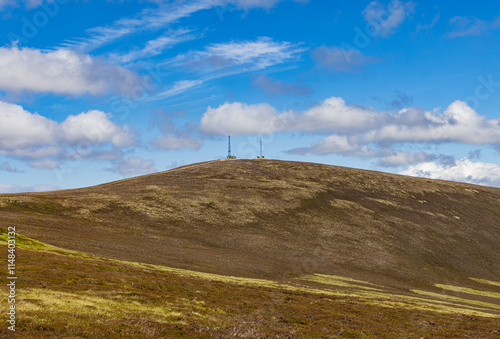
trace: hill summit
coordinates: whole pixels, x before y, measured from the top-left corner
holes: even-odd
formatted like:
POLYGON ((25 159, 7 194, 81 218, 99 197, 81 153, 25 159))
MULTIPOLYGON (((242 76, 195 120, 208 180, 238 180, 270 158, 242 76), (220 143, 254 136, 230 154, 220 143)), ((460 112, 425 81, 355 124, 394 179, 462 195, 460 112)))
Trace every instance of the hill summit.
POLYGON ((163 172, 81 189, 37 193, 0 195, 1 227, 16 224, 25 235, 52 245, 114 259, 125 260, 241 277, 287 280, 307 274, 341 275, 399 288, 425 287, 430 288, 437 284, 473 284, 470 278, 500 280, 500 189, 460 183, 433 180, 348 168, 310 163, 257 159, 214 161, 190 165, 163 172))

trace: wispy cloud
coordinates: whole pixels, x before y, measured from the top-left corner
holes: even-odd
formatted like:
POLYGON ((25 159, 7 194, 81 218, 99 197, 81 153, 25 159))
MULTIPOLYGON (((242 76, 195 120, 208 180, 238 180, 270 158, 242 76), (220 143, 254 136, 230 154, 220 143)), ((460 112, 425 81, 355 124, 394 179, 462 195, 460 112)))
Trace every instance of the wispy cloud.
POLYGON ((33 186, 22 186, 11 184, 4 184, 0 183, 0 193, 12 193, 33 192, 37 192, 50 191, 57 190, 60 188, 58 187, 46 184, 42 184, 33 186))
POLYGON ((121 64, 126 64, 134 61, 157 56, 164 53, 169 49, 178 44, 189 41, 201 38, 204 34, 190 34, 194 31, 187 29, 179 29, 175 30, 169 30, 158 37, 152 40, 147 41, 143 47, 133 49, 123 54, 113 53, 108 56, 108 60, 121 64))
POLYGON ((205 80, 209 80, 226 76, 260 70, 277 65, 298 61, 300 57, 307 49, 302 47, 298 44, 288 42, 276 41, 268 37, 260 37, 252 41, 233 41, 226 43, 209 44, 204 50, 196 51, 191 51, 185 54, 180 55, 166 63, 165 66, 175 70, 182 66, 187 72, 193 72, 205 80))
MULTIPOLYGON (((247 10, 253 8, 259 8, 270 9, 277 5, 278 3, 284 1, 282 0, 235 0, 237 1, 232 1, 237 3, 238 8, 241 8, 247 10)), ((306 3, 310 0, 294 0, 295 2, 302 3, 306 3)))
POLYGON ((150 126, 158 128, 161 132, 161 135, 153 140, 150 144, 155 148, 163 150, 173 150, 184 149, 197 150, 201 148, 203 144, 203 140, 198 136, 197 137, 198 127, 194 122, 188 122, 181 126, 175 124, 174 120, 179 117, 183 117, 186 115, 184 111, 180 111, 173 113, 166 113, 161 110, 155 110, 150 117, 150 126))
POLYGON ((272 96, 285 95, 297 95, 299 96, 308 95, 311 93, 311 89, 309 86, 298 83, 286 83, 280 80, 273 80, 272 78, 262 75, 253 79, 252 84, 256 87, 261 88, 263 91, 272 96))
POLYGON ((436 14, 431 22, 427 24, 418 24, 416 30, 418 32, 431 29, 432 28, 436 25, 440 18, 440 14, 436 14))
POLYGON ((107 171, 113 172, 117 172, 125 177, 129 176, 138 175, 142 175, 151 173, 156 172, 154 160, 146 159, 137 156, 123 159, 115 162, 112 167, 106 168, 107 171))
POLYGON ((415 4, 410 1, 405 2, 397 0, 392 0, 389 5, 384 5, 379 1, 374 1, 370 2, 363 12, 364 18, 370 24, 373 33, 383 38, 386 38, 395 33, 397 29, 405 20, 408 17, 414 12, 415 4))
POLYGON ((190 0, 186 1, 175 1, 163 4, 156 8, 148 8, 143 10, 133 17, 120 19, 106 26, 95 27, 87 30, 87 37, 73 39, 66 41, 65 46, 69 46, 75 49, 87 52, 94 50, 130 35, 146 31, 156 31, 178 21, 183 18, 188 17, 197 12, 202 10, 209 9, 215 6, 221 6, 227 3, 223 0, 190 0))
POLYGON ((5 162, 0 165, 0 171, 3 171, 11 173, 21 173, 23 172, 13 167, 9 163, 5 162))
POLYGON ((0 10, 2 10, 9 7, 17 7, 22 5, 29 9, 31 9, 35 8, 39 6, 43 3, 51 3, 55 1, 56 0, 0 0, 0 10))
POLYGON ((149 102, 161 100, 174 96, 181 94, 189 90, 199 86, 205 82, 202 80, 181 80, 180 81, 176 81, 173 85, 166 89, 150 96, 146 98, 145 102, 149 102))
POLYGON ((500 16, 496 17, 493 21, 489 22, 478 19, 479 18, 458 16, 451 19, 450 18, 451 32, 444 35, 449 38, 454 38, 472 36, 479 36, 487 33, 492 30, 500 29, 500 16))
POLYGON ((324 68, 342 72, 351 72, 360 70, 365 65, 376 63, 380 61, 379 59, 369 56, 364 55, 360 52, 355 50, 336 47, 321 46, 312 51, 312 56, 318 66, 324 68))

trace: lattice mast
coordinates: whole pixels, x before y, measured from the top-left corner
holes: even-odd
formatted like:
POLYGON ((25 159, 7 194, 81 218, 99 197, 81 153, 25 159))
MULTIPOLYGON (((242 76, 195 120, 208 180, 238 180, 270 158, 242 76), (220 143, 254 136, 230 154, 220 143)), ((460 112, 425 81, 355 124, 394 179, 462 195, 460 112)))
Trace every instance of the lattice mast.
POLYGON ((260 158, 263 158, 262 145, 262 138, 260 138, 260 158))

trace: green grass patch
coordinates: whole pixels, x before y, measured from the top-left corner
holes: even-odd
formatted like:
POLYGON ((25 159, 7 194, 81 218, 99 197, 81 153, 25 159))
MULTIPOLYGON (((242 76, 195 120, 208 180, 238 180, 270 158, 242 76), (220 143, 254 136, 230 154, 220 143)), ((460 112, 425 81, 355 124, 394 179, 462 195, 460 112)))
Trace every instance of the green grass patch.
POLYGON ((500 298, 500 293, 485 291, 477 290, 470 288, 455 286, 451 285, 435 284, 436 287, 456 292, 471 294, 481 296, 496 298, 500 298))

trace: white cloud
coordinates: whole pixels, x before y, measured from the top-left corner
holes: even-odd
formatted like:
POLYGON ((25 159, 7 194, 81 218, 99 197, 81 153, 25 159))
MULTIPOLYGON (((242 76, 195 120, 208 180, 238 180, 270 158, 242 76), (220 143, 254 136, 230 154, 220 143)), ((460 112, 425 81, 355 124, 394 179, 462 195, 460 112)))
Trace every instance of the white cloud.
POLYGON ((149 102, 161 100, 174 96, 181 94, 188 90, 202 85, 205 82, 201 80, 181 80, 179 81, 175 81, 172 86, 158 93, 148 97, 145 101, 149 102))
POLYGON ((152 146, 165 150, 187 149, 196 150, 200 149, 203 144, 202 139, 185 136, 165 135, 167 136, 162 136, 157 138, 152 141, 152 146))
POLYGON ((372 33, 374 35, 378 35, 385 38, 395 33, 396 30, 405 20, 409 16, 414 12, 415 5, 412 1, 404 2, 397 0, 392 0, 388 6, 384 6, 380 1, 374 1, 370 2, 363 12, 365 20, 371 25, 372 33))
POLYGON ((312 53, 313 58, 319 67, 325 68, 343 72, 351 72, 359 70, 362 66, 380 61, 376 58, 364 55, 360 52, 352 49, 348 49, 337 47, 332 47, 322 46, 313 50, 312 53))
POLYGON ((418 24, 416 30, 417 32, 431 29, 432 28, 436 25, 440 18, 440 14, 439 13, 435 15, 431 23, 427 24, 418 24))
POLYGON ((484 21, 477 18, 469 17, 465 17, 457 16, 450 19, 450 23, 452 27, 452 31, 444 36, 451 38, 463 37, 472 36, 477 36, 485 34, 492 30, 496 29, 500 29, 500 16, 497 16, 493 21, 489 22, 484 21))
POLYGON ((59 94, 79 95, 83 94, 100 95, 109 92, 128 94, 134 86, 140 83, 141 78, 133 72, 120 67, 111 65, 103 60, 93 58, 89 55, 80 54, 65 48, 52 51, 46 51, 29 48, 14 47, 0 47, 0 89, 8 91, 16 91, 49 92, 59 94))
POLYGON ((101 144, 106 142, 110 142, 116 147, 127 147, 135 144, 135 137, 130 128, 126 125, 120 126, 114 123, 109 120, 109 115, 101 111, 95 110, 84 113, 76 115, 71 115, 59 125, 66 141, 71 144, 76 144, 81 143, 93 145, 101 144))
POLYGON ((0 101, 0 150, 7 150, 24 149, 35 145, 44 144, 50 144, 54 143, 57 137, 57 123, 42 116, 36 113, 33 114, 23 109, 21 106, 0 101))
POLYGON ((215 72, 217 74, 208 76, 210 79, 228 75, 260 70, 266 68, 292 61, 298 60, 300 56, 307 49, 299 47, 299 45, 288 42, 275 41, 268 37, 260 37, 253 41, 234 41, 226 43, 217 43, 208 45, 203 51, 191 51, 185 54, 178 56, 170 62, 170 67, 175 67, 184 66, 189 70, 209 74, 215 72))
POLYGON ((468 158, 463 158, 450 165, 443 165, 432 162, 426 162, 411 166, 407 169, 401 172, 399 174, 435 179, 439 179, 463 182, 484 185, 500 187, 500 166, 492 163, 476 162, 471 162, 468 158))
POLYGON ((260 37, 255 41, 249 41, 222 43, 209 45, 201 55, 207 57, 219 57, 226 61, 239 65, 250 64, 254 65, 258 69, 266 68, 273 65, 280 64, 287 60, 295 58, 297 54, 301 53, 306 50, 288 42, 276 42, 268 37, 260 37))
POLYGON ((57 190, 60 188, 58 187, 46 184, 31 186, 28 187, 15 185, 13 184, 1 184, 0 182, 0 193, 12 193, 33 192, 37 192, 50 191, 57 190))
POLYGON ((233 135, 270 134, 283 129, 283 120, 286 119, 286 114, 279 114, 273 107, 266 103, 262 104, 250 105, 238 102, 230 103, 227 102, 217 108, 208 107, 201 120, 200 125, 200 130, 205 133, 214 134, 233 135))
POLYGON ((48 146, 42 145, 35 145, 30 147, 25 148, 13 149, 0 149, 0 155, 17 158, 24 159, 41 159, 49 157, 53 157, 57 156, 63 152, 64 148, 58 145, 52 145, 48 146))
POLYGON ((376 153, 372 150, 370 146, 366 145, 360 145, 355 143, 350 140, 346 136, 330 135, 319 142, 311 146, 308 152, 318 155, 330 154, 332 153, 346 155, 353 155, 358 156, 373 157, 376 153))
POLYGON ((118 20, 107 26, 100 26, 87 30, 88 37, 67 41, 65 45, 84 51, 90 51, 106 45, 130 35, 147 30, 150 31, 156 31, 178 21, 183 18, 188 17, 199 11, 212 8, 216 6, 222 6, 229 3, 224 0, 199 0, 195 1, 176 1, 168 3, 163 2, 158 8, 148 8, 143 10, 135 16, 118 20))
POLYGON ((110 120, 110 116, 103 112, 96 110, 68 116, 66 120, 60 123, 46 118, 36 113, 31 113, 25 110, 21 106, 0 101, 0 155, 28 159, 39 159, 60 156, 66 148, 74 146, 83 147, 97 147, 109 143, 118 148, 132 146, 135 142, 135 136, 133 132, 128 126, 115 124, 110 120))
POLYGON ((23 1, 15 0, 0 0, 0 10, 3 10, 4 8, 11 7, 15 7, 19 6, 21 2, 29 9, 31 9, 35 8, 39 6, 44 2, 48 2, 49 3, 54 2, 54 0, 21 0, 23 1))
POLYGON ((350 132, 366 130, 377 126, 387 120, 387 116, 369 108, 347 105, 342 98, 331 97, 303 112, 279 112, 267 103, 250 105, 243 103, 226 103, 216 108, 209 107, 201 119, 200 127, 201 131, 212 134, 238 135, 259 134, 268 134, 285 131, 328 132, 338 131, 343 132, 350 132))
POLYGON ((163 53, 167 50, 180 43, 192 40, 197 39, 203 36, 202 34, 194 35, 196 34, 190 34, 193 30, 183 29, 178 29, 176 30, 169 30, 158 37, 152 40, 147 41, 143 47, 139 49, 133 49, 124 54, 110 54, 109 59, 121 63, 129 63, 137 60, 154 57, 163 53))
POLYGON ((129 157, 122 160, 114 164, 111 168, 107 168, 108 171, 117 172, 123 176, 140 175, 148 174, 157 171, 154 167, 154 161, 146 159, 139 157, 129 157))
POLYGON ((313 134, 328 134, 324 138, 308 147, 302 147, 289 150, 289 154, 315 154, 319 155, 336 154, 373 158, 377 159, 378 165, 386 167, 397 167, 446 158, 442 155, 435 155, 424 152, 408 152, 397 148, 407 149, 410 144, 433 143, 452 143, 495 146, 500 144, 500 119, 489 119, 479 114, 462 101, 455 101, 444 110, 437 109, 429 111, 413 107, 403 109, 396 113, 391 113, 348 104, 341 98, 331 97, 304 111, 291 111, 281 112, 266 103, 248 105, 240 102, 226 103, 216 108, 208 107, 200 122, 200 131, 211 134, 234 135, 269 134, 283 132, 307 132, 313 134))
POLYGON ((487 119, 487 117, 479 115, 463 101, 455 101, 442 113, 437 110, 428 112, 422 110, 408 109, 401 110, 397 115, 392 117, 391 121, 380 128, 371 130, 363 136, 366 142, 394 143, 409 142, 460 142, 470 144, 482 145, 500 143, 500 119, 487 119))
POLYGON ((343 99, 338 97, 331 97, 317 104, 308 110, 300 114, 296 114, 296 118, 287 129, 294 130, 301 130, 309 132, 326 131, 343 131, 351 133, 355 131, 364 130, 375 127, 385 122, 387 118, 385 114, 381 113, 369 108, 362 107, 351 105, 347 105, 343 99))
MULTIPOLYGON (((248 10, 254 8, 259 8, 270 9, 283 0, 191 0, 189 1, 174 1, 170 2, 160 1, 151 1, 158 3, 158 7, 145 9, 133 16, 118 20, 109 25, 95 27, 87 30, 87 37, 73 39, 66 42, 66 45, 79 50, 88 52, 109 44, 117 40, 122 39, 127 36, 145 31, 157 31, 192 15, 197 12, 214 8, 218 11, 222 11, 227 7, 235 6, 240 9, 248 10)), ((295 2, 304 3, 309 0, 294 0, 295 2)))
POLYGON ((395 167, 417 163, 426 162, 432 160, 437 157, 432 155, 424 152, 415 152, 415 153, 396 151, 392 150, 388 150, 383 153, 389 153, 380 157, 378 162, 380 166, 387 167, 395 167))
POLYGON ((30 163, 29 166, 33 168, 39 169, 52 170, 59 168, 59 164, 58 162, 51 159, 46 159, 39 161, 30 163))

